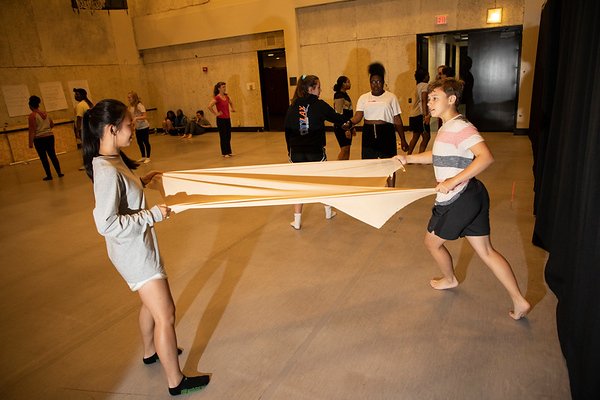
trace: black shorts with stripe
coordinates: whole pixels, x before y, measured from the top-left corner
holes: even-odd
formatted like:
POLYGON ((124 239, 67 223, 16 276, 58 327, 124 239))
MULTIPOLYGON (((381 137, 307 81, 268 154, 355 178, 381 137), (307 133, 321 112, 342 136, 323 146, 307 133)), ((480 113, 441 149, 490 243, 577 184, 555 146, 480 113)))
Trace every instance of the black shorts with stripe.
POLYGON ((397 155, 396 132, 395 126, 391 123, 386 123, 384 124, 364 124, 362 132, 362 141, 361 158, 364 159, 391 158, 397 155))

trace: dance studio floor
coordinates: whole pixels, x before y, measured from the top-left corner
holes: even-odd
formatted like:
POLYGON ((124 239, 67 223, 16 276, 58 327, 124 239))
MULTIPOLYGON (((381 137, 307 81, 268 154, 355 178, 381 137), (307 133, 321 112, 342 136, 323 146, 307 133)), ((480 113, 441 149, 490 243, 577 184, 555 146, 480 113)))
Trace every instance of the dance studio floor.
MULTIPOLYGON (((515 322, 507 315, 511 304, 507 293, 464 240, 449 243, 461 286, 441 293, 430 288, 427 281, 439 273, 422 242, 433 198, 425 198, 396 213, 379 231, 340 212, 333 220, 325 220, 322 205, 305 205, 302 230, 294 231, 289 224, 293 216, 291 206, 185 211, 155 226, 177 308, 179 346, 185 350, 179 358, 185 373, 208 372, 214 374, 208 388, 184 398, 230 400, 340 400, 344 399, 403 400, 451 399, 463 400, 570 399, 566 367, 560 351, 555 325, 555 299, 542 280, 546 253, 531 244, 532 200, 531 148, 528 138, 493 132, 484 135, 497 161, 481 176, 491 195, 492 242, 510 261, 523 291, 534 307, 527 319, 515 322)), ((0 168, 0 253, 3 276, 0 294, 0 398, 5 399, 170 399, 160 365, 143 366, 141 344, 137 328, 139 301, 109 263, 103 238, 96 232, 92 217, 94 203, 91 182, 79 168, 78 152, 59 155, 65 177, 44 183, 40 161, 0 168)), ((141 167, 139 172, 277 163, 287 162, 284 133, 233 133, 234 158, 221 159, 216 132, 185 141, 172 137, 151 135, 152 162, 141 167)), ((432 166, 409 166, 396 182, 400 187, 433 187, 432 166)), ((337 144, 332 134, 328 134, 328 153, 331 160, 337 157, 337 144)), ((150 206, 161 200, 156 192, 146 192, 150 206)), ((360 158, 360 136, 352 150, 352 159, 360 158)), ((127 153, 138 159, 140 150, 133 144, 127 153)))

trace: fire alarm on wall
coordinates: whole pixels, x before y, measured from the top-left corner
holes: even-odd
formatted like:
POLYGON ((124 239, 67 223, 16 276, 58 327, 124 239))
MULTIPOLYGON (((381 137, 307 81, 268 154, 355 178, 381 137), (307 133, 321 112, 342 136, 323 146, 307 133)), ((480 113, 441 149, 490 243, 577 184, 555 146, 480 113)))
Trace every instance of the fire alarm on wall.
POLYGON ((209 71, 208 70, 208 67, 204 66, 203 68, 202 66, 202 71, 205 72, 209 71))

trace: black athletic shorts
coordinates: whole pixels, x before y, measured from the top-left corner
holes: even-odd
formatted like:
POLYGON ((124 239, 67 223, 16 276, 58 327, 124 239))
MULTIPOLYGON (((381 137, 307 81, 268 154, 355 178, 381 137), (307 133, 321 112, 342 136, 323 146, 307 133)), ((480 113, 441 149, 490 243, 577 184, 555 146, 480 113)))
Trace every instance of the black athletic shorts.
POLYGON ((427 228, 428 232, 432 233, 441 238, 447 240, 454 240, 460 237, 469 236, 485 236, 490 234, 489 213, 489 195, 483 183, 474 178, 472 178, 465 189, 454 202, 447 205, 435 205, 432 210, 432 215, 427 228))
POLYGON ((420 116, 409 117, 409 128, 411 132, 420 133, 426 132, 430 133, 430 125, 428 124, 424 124, 424 116, 422 115, 418 115, 420 116))
POLYGON ((391 158, 397 155, 397 147, 395 126, 389 123, 375 125, 373 124, 364 124, 362 132, 362 141, 361 158, 364 159, 391 158))
POLYGON ((346 131, 339 126, 338 125, 334 125, 334 132, 337 140, 340 147, 350 146, 352 143, 352 136, 349 138, 346 137, 346 131))
POLYGON ((316 162, 327 161, 326 153, 324 148, 319 151, 316 150, 312 151, 302 151, 296 150, 292 148, 289 154, 289 161, 293 163, 308 162, 316 162))

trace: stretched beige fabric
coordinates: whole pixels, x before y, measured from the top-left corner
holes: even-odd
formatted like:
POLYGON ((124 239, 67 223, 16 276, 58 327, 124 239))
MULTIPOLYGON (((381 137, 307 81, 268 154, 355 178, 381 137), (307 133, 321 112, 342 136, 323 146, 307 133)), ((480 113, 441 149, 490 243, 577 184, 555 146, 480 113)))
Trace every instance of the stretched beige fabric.
POLYGON ((300 163, 205 169, 167 172, 162 175, 162 193, 166 203, 174 212, 178 213, 189 209, 286 205, 305 203, 321 203, 330 205, 343 212, 374 227, 379 228, 399 210, 414 201, 434 193, 434 189, 407 189, 385 188, 386 179, 397 170, 403 168, 401 162, 395 159, 368 160, 336 161, 317 163, 300 163))

